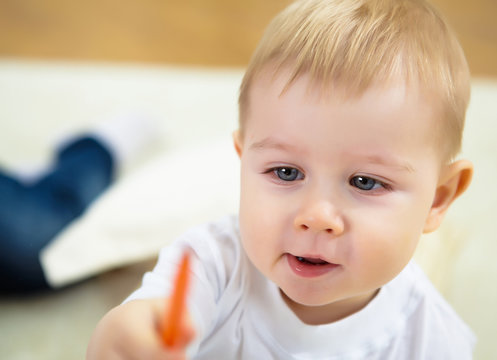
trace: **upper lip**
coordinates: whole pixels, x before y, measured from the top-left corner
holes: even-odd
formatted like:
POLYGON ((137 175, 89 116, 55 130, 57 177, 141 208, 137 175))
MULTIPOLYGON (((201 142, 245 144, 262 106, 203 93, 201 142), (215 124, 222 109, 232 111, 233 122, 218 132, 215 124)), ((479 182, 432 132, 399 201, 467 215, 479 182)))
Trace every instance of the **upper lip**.
POLYGON ((312 260, 319 261, 323 261, 327 262, 331 264, 337 264, 337 263, 326 257, 318 254, 296 254, 289 253, 289 255, 299 258, 311 259, 312 260))

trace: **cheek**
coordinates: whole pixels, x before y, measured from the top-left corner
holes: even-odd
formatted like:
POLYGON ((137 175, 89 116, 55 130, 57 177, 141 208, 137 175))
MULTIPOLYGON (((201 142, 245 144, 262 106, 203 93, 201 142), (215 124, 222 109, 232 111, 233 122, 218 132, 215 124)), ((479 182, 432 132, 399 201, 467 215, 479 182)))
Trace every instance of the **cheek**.
POLYGON ((242 169, 241 179, 240 211, 240 224, 247 228, 247 233, 252 232, 256 232, 269 231, 280 223, 278 220, 282 213, 280 199, 274 193, 266 180, 264 180, 263 175, 259 174, 255 169, 242 169))
POLYGON ((254 183, 248 176, 242 179, 241 187, 240 208, 239 215, 240 229, 242 244, 249 258, 258 258, 262 248, 261 243, 262 245, 270 235, 267 231, 271 229, 270 225, 271 221, 270 214, 265 203, 266 199, 256 190, 257 188, 254 183))
POLYGON ((272 266, 274 251, 272 250, 274 234, 271 233, 272 229, 267 225, 266 220, 259 212, 241 211, 240 214, 240 226, 241 244, 246 254, 253 266, 266 276, 270 276, 270 270, 272 266))
POLYGON ((362 222, 360 230, 353 235, 355 239, 354 244, 349 253, 351 261, 359 272, 363 272, 365 277, 375 276, 380 283, 386 283, 398 274, 405 266, 409 262, 413 255, 422 232, 422 222, 420 217, 416 218, 396 212, 389 212, 381 213, 377 212, 375 215, 370 217, 362 222))
POLYGON ((247 255, 255 267, 264 274, 268 275, 275 262, 280 254, 281 250, 284 229, 287 222, 283 220, 284 214, 281 203, 278 200, 271 192, 265 191, 265 184, 261 182, 259 177, 248 175, 242 177, 241 190, 239 220, 240 218, 240 229, 242 245, 247 255))
POLYGON ((259 188, 257 183, 253 177, 247 176, 243 176, 243 172, 242 174, 240 204, 240 226, 245 228, 249 231, 256 231, 253 224, 263 225, 259 223, 261 221, 265 222, 267 218, 266 214, 268 206, 266 197, 264 197, 259 188))

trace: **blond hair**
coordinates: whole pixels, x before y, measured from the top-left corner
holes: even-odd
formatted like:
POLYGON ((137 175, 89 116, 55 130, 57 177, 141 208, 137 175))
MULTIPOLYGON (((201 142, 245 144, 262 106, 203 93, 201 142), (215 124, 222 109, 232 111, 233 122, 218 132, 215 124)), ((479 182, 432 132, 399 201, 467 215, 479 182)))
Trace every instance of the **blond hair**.
POLYGON ((468 67, 462 50, 453 32, 439 13, 424 0, 303 0, 293 3, 272 20, 253 55, 241 84, 239 97, 240 127, 241 133, 249 106, 249 90, 254 78, 270 63, 277 73, 282 67, 289 68, 292 74, 288 80, 287 89, 300 75, 309 74, 312 82, 326 87, 338 85, 346 88, 349 95, 359 95, 375 82, 386 82, 400 78, 408 82, 417 81, 423 90, 435 94, 435 106, 441 110, 439 122, 433 125, 439 134, 439 145, 443 148, 444 158, 453 158, 460 150, 466 110, 469 101, 470 79, 468 67))

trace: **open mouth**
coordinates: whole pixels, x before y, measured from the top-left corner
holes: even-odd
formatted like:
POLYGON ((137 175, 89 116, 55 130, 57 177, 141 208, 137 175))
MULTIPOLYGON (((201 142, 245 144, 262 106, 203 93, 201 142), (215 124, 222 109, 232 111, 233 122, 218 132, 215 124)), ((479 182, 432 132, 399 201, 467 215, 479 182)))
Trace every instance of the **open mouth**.
POLYGON ((296 257, 298 261, 305 264, 321 266, 323 265, 330 264, 330 263, 324 260, 317 258, 312 258, 300 257, 298 256, 296 257))
POLYGON ((340 265, 328 262, 320 258, 314 257, 308 257, 296 256, 291 254, 287 254, 287 262, 292 271, 299 276, 306 277, 317 277, 325 274, 331 271, 340 266, 340 265))

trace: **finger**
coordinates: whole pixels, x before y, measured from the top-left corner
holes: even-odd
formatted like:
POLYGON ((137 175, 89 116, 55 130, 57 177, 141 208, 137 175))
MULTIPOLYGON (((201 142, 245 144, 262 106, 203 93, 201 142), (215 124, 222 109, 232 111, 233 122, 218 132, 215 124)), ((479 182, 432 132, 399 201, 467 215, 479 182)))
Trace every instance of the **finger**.
POLYGON ((185 320, 181 328, 181 333, 177 344, 178 348, 186 348, 193 340, 196 334, 194 329, 191 323, 191 321, 185 319, 185 320))
POLYGON ((159 360, 186 360, 186 354, 184 350, 180 349, 176 350, 172 349, 168 349, 161 346, 162 347, 142 348, 140 352, 133 354, 132 359, 136 359, 159 360))
MULTIPOLYGON (((165 347, 175 351, 179 350, 183 350, 191 343, 194 338, 196 333, 190 316, 188 312, 186 311, 183 316, 181 322, 180 329, 176 343, 172 346, 168 347, 164 345, 165 347)), ((161 331, 164 323, 161 323, 164 313, 163 299, 161 299, 154 303, 156 322, 156 334, 158 341, 163 341, 161 331)))

